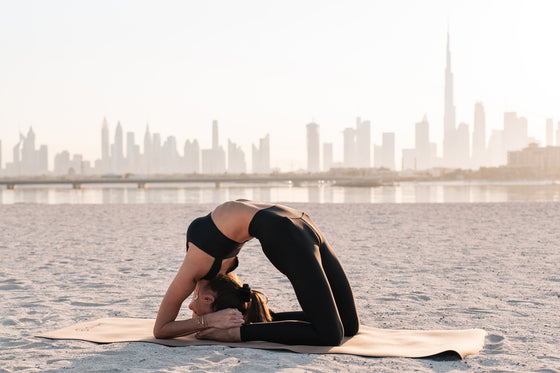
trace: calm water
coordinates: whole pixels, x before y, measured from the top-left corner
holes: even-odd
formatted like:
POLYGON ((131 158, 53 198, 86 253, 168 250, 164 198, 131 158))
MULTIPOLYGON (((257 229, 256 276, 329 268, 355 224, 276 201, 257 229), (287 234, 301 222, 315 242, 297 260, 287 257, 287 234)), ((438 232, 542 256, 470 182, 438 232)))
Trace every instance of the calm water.
POLYGON ((480 202, 560 201, 560 182, 547 181, 527 183, 467 183, 461 182, 417 183, 403 183, 399 185, 370 188, 366 187, 339 187, 328 185, 307 185, 303 186, 281 185, 223 185, 217 189, 213 184, 203 185, 148 185, 148 189, 138 189, 134 184, 112 185, 86 185, 80 190, 75 190, 68 186, 21 186, 14 190, 0 189, 0 204, 29 203, 52 204, 92 204, 115 203, 135 204, 140 203, 215 203, 242 198, 264 201, 327 203, 433 203, 480 202))

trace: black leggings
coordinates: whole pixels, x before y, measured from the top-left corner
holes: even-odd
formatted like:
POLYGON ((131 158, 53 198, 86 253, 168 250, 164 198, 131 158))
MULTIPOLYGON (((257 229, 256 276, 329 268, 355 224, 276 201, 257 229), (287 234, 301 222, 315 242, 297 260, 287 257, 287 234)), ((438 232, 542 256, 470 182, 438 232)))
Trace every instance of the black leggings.
POLYGON ((351 288, 345 273, 337 257, 317 227, 307 215, 296 210, 282 206, 274 206, 257 212, 249 227, 249 233, 260 241, 263 251, 273 265, 290 280, 303 312, 291 312, 274 314, 273 322, 244 325, 241 328, 241 339, 245 341, 258 340, 289 344, 320 345, 340 345, 343 336, 354 336, 359 330, 359 321, 351 288))

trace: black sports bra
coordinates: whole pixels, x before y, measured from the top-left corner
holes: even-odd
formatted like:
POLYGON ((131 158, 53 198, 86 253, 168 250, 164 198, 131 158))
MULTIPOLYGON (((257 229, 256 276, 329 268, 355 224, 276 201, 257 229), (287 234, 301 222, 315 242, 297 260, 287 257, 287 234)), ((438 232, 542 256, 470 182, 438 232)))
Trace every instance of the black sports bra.
POLYGON ((203 251, 215 258, 214 262, 210 270, 202 279, 208 280, 214 278, 220 271, 223 259, 236 257, 235 262, 228 271, 228 273, 234 270, 238 265, 238 261, 237 256, 244 243, 237 242, 225 236, 217 227, 213 221, 210 214, 196 219, 188 226, 186 237, 186 245, 187 251, 189 242, 191 242, 203 251))

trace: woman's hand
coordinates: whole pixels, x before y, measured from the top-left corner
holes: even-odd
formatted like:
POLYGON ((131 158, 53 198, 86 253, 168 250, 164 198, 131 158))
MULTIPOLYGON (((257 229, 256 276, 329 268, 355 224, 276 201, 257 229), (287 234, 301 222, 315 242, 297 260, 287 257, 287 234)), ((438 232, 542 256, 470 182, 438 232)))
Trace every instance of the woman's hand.
POLYGON ((240 331, 240 327, 234 327, 236 328, 222 329, 212 328, 206 329, 195 334, 196 339, 204 339, 220 341, 225 342, 241 342, 240 331))
POLYGON ((241 313, 241 312, 236 309, 226 309, 204 315, 206 323, 209 328, 224 329, 239 327, 245 322, 241 313))

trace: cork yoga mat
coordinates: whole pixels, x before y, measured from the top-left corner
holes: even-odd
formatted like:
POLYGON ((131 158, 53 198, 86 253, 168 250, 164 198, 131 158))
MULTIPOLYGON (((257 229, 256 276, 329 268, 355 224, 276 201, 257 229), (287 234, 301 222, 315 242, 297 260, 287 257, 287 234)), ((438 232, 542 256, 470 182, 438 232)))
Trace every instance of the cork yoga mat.
POLYGON ((332 353, 374 357, 407 357, 416 358, 432 356, 440 353, 452 351, 462 358, 477 353, 483 348, 486 332, 481 329, 451 330, 399 330, 383 329, 361 326, 358 334, 349 338, 345 338, 340 346, 323 346, 289 345, 267 342, 221 342, 196 339, 193 335, 172 339, 155 339, 152 334, 154 319, 116 318, 104 318, 73 325, 37 336, 52 339, 74 339, 100 343, 133 342, 146 342, 175 347, 201 345, 222 345, 232 347, 278 350, 287 350, 299 353, 320 354, 332 353))

